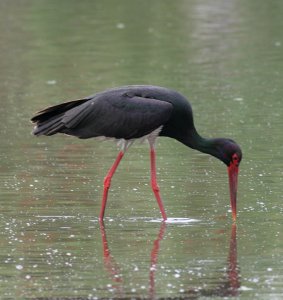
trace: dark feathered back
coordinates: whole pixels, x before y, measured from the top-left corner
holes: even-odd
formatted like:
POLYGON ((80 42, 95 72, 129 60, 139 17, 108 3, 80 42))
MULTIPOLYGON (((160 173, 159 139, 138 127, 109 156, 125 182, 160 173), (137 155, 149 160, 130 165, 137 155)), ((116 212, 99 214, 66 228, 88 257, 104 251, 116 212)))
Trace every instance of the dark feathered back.
POLYGON ((62 133, 78 137, 82 139, 100 136, 119 139, 131 139, 140 138, 165 125, 171 116, 173 109, 173 104, 162 99, 170 98, 170 91, 164 88, 148 86, 130 86, 105 91, 79 100, 72 101, 46 108, 38 113, 30 120, 36 124, 32 133, 37 136, 44 135, 49 136, 58 133, 62 133))

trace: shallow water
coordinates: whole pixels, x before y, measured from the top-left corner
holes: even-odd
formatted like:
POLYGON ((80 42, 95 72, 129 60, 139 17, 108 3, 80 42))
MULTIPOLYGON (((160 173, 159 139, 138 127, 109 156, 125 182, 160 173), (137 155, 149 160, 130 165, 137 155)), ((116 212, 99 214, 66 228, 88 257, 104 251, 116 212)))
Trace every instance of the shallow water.
POLYGON ((0 1, 0 92, 1 142, 0 203, 1 207, 0 288, 1 299, 34 299, 167 298, 201 299, 231 297, 242 299, 281 299, 283 291, 282 178, 283 140, 282 136, 283 6, 280 0, 266 1, 190 1, 106 1, 23 1, 0 1), (154 84, 174 88, 188 97, 193 107, 196 126, 203 136, 225 136, 234 138, 241 146, 244 154, 239 177, 238 216, 237 225, 232 223, 229 200, 228 181, 225 166, 214 158, 196 152, 169 138, 160 138, 157 143, 157 164, 159 185, 169 219, 163 223, 149 183, 149 150, 147 144, 135 143, 125 155, 112 181, 104 224, 98 221, 104 176, 117 155, 117 147, 111 141, 81 140, 64 136, 36 138, 30 135, 32 127, 29 121, 34 112, 46 106, 88 95, 106 88, 128 84, 154 84))

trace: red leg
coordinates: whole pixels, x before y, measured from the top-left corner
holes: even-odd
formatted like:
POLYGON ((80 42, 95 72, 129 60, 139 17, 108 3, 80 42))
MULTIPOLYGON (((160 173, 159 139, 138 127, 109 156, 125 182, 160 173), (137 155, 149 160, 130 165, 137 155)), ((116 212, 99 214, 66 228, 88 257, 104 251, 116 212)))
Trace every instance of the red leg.
POLYGON ((156 198, 161 213, 164 221, 167 219, 167 218, 163 204, 159 191, 159 187, 157 183, 156 174, 156 168, 155 155, 155 151, 153 146, 152 145, 150 149, 151 167, 151 183, 152 189, 156 198))
POLYGON ((105 178, 104 179, 104 187, 103 192, 102 203, 99 218, 99 220, 103 220, 105 211, 108 193, 111 183, 111 180, 120 162, 124 155, 124 151, 120 151, 114 163, 108 172, 105 178))

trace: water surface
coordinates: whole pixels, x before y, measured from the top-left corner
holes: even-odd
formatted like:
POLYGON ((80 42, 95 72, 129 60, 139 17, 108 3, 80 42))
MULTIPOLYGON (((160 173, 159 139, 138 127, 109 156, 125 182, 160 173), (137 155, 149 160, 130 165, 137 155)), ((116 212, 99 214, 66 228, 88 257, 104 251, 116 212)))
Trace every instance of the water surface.
POLYGON ((282 137, 283 7, 282 1, 210 1, 106 1, 24 1, 0 1, 0 82, 1 152, 0 203, 1 207, 0 288, 1 299, 27 299, 36 298, 61 299, 136 298, 173 298, 200 299, 230 297, 242 299, 280 299, 283 292, 282 178, 283 141, 282 137), (147 144, 134 144, 126 154, 112 182, 104 225, 98 221, 104 175, 117 155, 117 146, 110 141, 80 140, 64 136, 36 138, 30 135, 32 127, 29 120, 35 111, 68 99, 76 99, 107 88, 128 84, 154 84, 173 88, 187 96, 193 106, 196 126, 203 136, 233 137, 241 146, 244 154, 239 178, 238 225, 232 224, 229 200, 228 182, 225 166, 214 158, 196 152, 169 138, 160 138, 157 143, 157 163, 159 183, 169 221, 165 225, 160 219, 160 214, 149 184, 149 150, 147 144))

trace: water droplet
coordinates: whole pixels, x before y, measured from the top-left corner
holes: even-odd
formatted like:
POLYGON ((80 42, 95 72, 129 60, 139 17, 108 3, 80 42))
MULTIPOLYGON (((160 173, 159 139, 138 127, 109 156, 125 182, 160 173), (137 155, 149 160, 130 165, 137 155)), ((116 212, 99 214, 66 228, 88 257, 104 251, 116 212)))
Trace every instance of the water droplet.
POLYGON ((16 269, 18 270, 22 270, 23 268, 23 266, 21 265, 16 265, 16 269))
POLYGON ((54 85, 58 82, 55 80, 48 80, 46 83, 49 85, 54 85))
POLYGON ((116 28, 120 29, 124 29, 125 28, 125 24, 123 23, 117 23, 116 26, 116 28))

